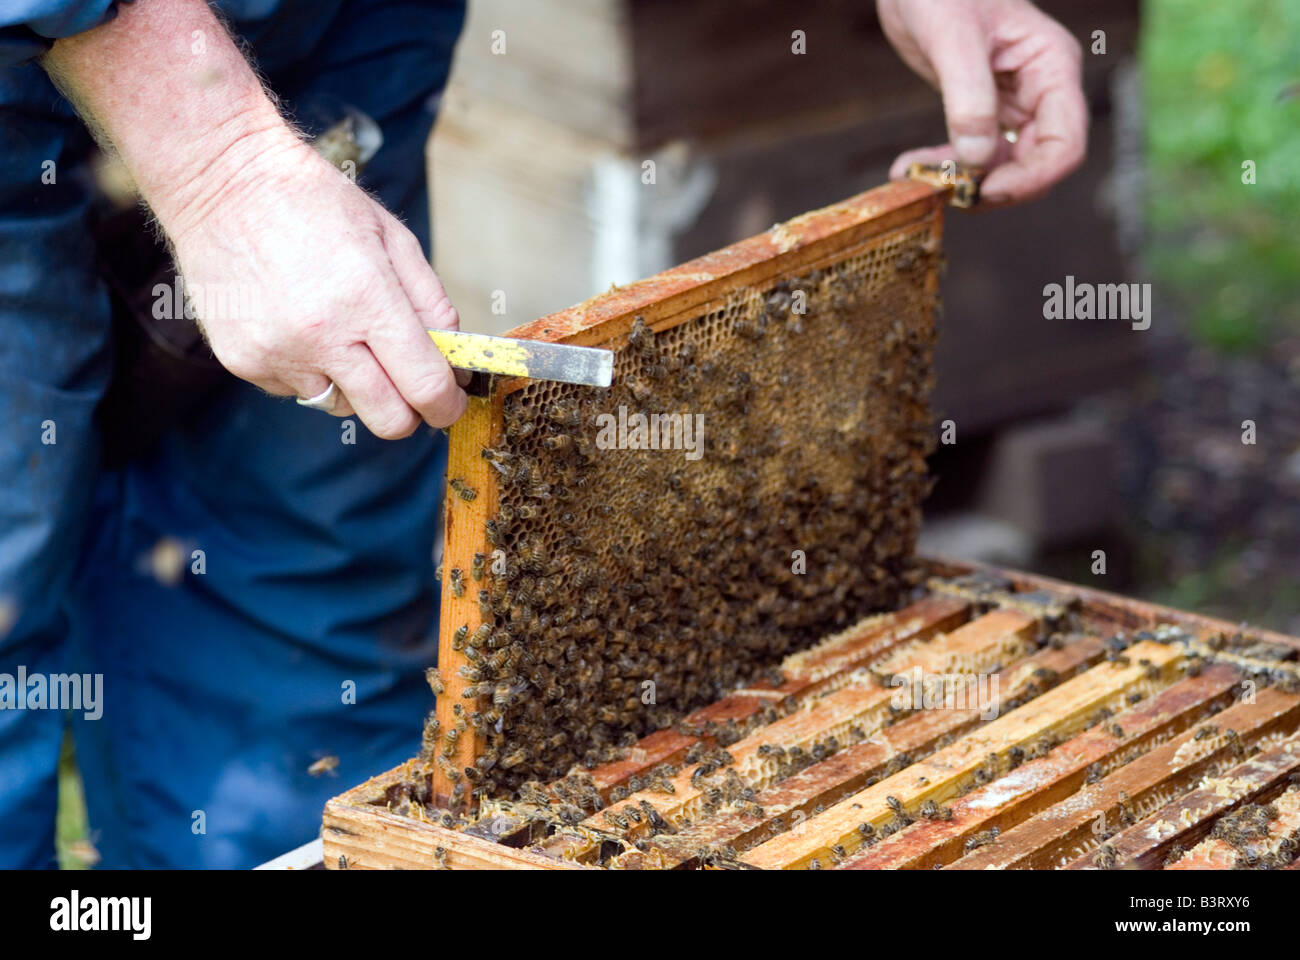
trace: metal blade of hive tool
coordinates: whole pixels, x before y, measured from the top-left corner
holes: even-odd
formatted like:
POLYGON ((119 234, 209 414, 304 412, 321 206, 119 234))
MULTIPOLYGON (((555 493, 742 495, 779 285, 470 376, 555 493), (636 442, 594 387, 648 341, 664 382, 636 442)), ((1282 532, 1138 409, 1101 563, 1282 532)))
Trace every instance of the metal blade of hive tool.
POLYGON ((612 381, 613 351, 609 350, 436 329, 428 329, 428 333, 450 364, 456 368, 494 374, 609 388, 612 381))

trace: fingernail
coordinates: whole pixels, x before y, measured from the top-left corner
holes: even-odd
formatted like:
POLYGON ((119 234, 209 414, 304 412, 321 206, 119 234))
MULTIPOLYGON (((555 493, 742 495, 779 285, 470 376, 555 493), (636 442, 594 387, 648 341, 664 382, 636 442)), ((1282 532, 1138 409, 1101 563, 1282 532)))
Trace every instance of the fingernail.
POLYGON ((959 161, 967 164, 976 165, 984 164, 991 160, 996 149, 996 141, 993 137, 983 136, 958 136, 953 145, 959 161))

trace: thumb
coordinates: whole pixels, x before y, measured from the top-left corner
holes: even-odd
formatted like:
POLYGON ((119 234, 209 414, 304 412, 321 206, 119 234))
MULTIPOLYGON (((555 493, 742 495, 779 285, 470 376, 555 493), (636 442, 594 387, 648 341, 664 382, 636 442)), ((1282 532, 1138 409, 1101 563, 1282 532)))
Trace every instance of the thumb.
POLYGON ((951 19, 935 40, 927 54, 939 81, 949 138, 959 161, 967 165, 986 166, 992 162, 998 145, 997 90, 986 43, 973 40, 984 35, 973 15, 951 19))

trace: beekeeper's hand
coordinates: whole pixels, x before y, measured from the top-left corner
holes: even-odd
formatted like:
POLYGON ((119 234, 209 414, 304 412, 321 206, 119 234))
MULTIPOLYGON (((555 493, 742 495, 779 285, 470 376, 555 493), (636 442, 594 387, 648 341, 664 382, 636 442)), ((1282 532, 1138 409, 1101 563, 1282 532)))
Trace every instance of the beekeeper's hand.
POLYGON ((359 416, 374 434, 387 438, 407 436, 423 422, 446 427, 463 413, 468 401, 446 360, 424 331, 426 327, 456 328, 459 318, 413 235, 386 210, 310 148, 284 121, 246 61, 204 0, 141 0, 119 6, 116 18, 101 26, 56 42, 41 62, 100 138, 116 149, 171 243, 188 291, 220 291, 220 298, 196 295, 195 310, 217 358, 234 374, 274 394, 314 397, 334 383, 329 413, 359 416))
POLYGON ((1026 0, 878 0, 878 11, 885 34, 907 64, 942 94, 949 139, 945 145, 906 151, 892 163, 891 178, 903 177, 910 162, 938 163, 955 158, 962 163, 991 168, 981 188, 981 204, 1002 205, 1036 199, 1080 166, 1086 151, 1088 112, 1081 85, 1081 46, 1067 30, 1026 0), (1014 143, 1002 134, 1013 133, 1014 143))

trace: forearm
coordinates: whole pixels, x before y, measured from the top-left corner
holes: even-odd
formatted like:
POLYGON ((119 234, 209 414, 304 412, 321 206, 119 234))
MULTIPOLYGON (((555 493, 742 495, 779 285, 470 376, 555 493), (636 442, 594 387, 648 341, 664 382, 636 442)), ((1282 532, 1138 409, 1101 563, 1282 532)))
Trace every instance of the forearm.
POLYGON ((101 140, 113 145, 164 228, 171 233, 198 221, 251 166, 251 161, 273 151, 299 149, 300 140, 282 118, 255 74, 205 0, 140 0, 123 6, 113 22, 57 42, 40 62, 101 140))

